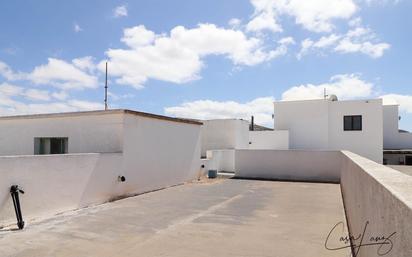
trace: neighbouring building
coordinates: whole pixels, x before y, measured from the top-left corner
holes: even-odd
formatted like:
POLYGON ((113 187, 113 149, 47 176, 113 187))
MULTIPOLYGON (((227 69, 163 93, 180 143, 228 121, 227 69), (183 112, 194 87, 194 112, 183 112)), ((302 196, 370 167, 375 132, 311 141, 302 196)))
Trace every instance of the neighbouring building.
POLYGON ((15 219, 9 190, 11 185, 17 184, 26 191, 22 203, 23 212, 35 217, 82 207, 111 200, 119 197, 147 192, 183 183, 198 177, 201 171, 200 162, 200 136, 202 123, 196 121, 163 116, 128 110, 109 110, 105 111, 97 111, 0 117, 0 222, 15 219))
POLYGON ((207 120, 201 121, 203 124, 202 128, 201 145, 201 157, 205 159, 208 150, 217 150, 240 149, 247 149, 249 144, 249 124, 247 121, 239 119, 217 119, 213 120, 207 120))
POLYGON ((381 99, 369 100, 360 100, 340 101, 334 96, 329 99, 292 101, 284 101, 274 102, 274 130, 285 130, 289 131, 289 149, 306 150, 348 150, 361 155, 382 164, 383 156, 383 108, 381 99))
POLYGON ((384 151, 384 164, 399 165, 412 165, 412 133, 404 130, 399 130, 399 121, 401 117, 399 115, 399 105, 385 105, 383 109, 383 116, 384 122, 383 126, 384 136, 384 141, 383 145, 384 151))
MULTIPOLYGON (((335 95, 327 99, 290 101, 282 101, 274 102, 274 129, 259 126, 240 119, 220 119, 203 121, 202 132, 202 148, 201 152, 203 158, 207 156, 207 151, 214 150, 231 150, 240 149, 273 150, 348 150, 361 155, 379 163, 398 165, 412 165, 412 133, 398 129, 399 114, 397 105, 384 105, 382 99, 362 100, 349 100, 339 101, 335 95)), ((224 152, 215 153, 221 159, 230 160, 228 164, 223 167, 232 167, 232 152, 228 151, 224 152)))
POLYGON ((200 121, 203 123, 202 130, 202 143, 201 152, 202 158, 207 157, 207 151, 212 150, 224 150, 247 149, 257 149, 261 150, 265 149, 276 150, 285 150, 289 149, 289 135, 288 131, 282 130, 274 130, 266 127, 254 124, 252 129, 252 126, 248 121, 240 119, 216 119, 212 120, 208 120, 200 121))

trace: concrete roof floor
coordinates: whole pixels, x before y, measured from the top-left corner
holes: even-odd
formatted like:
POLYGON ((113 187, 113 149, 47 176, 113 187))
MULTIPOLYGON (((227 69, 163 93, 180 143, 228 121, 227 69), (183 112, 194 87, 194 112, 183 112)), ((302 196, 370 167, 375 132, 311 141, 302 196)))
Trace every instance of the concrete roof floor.
POLYGON ((329 184, 223 179, 218 179, 187 184, 80 210, 58 215, 50 219, 29 224, 23 231, 0 231, 0 256, 5 257, 46 257, 51 256, 55 257, 152 256, 211 256, 215 257, 224 256, 278 256, 283 257, 294 256, 349 256, 349 250, 329 251, 324 248, 325 239, 331 229, 337 222, 345 220, 339 184, 329 184))
POLYGON ((412 176, 412 166, 402 165, 388 165, 388 166, 405 174, 412 176))

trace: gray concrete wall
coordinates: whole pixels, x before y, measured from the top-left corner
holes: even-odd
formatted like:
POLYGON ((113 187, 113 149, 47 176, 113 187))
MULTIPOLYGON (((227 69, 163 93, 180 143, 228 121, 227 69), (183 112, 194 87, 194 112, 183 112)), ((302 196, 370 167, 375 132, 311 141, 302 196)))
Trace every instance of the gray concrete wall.
MULTIPOLYGON (((362 244, 371 243, 371 237, 383 236, 388 237, 395 232, 386 242, 389 244, 382 246, 379 250, 379 245, 356 248, 355 251, 359 250, 357 257, 373 257, 381 255, 389 251, 385 256, 390 257, 408 257, 412 256, 412 177, 374 162, 350 152, 344 151, 342 161, 341 186, 343 198, 349 229, 351 234, 356 237, 360 234, 365 236, 362 244)), ((353 242, 359 246, 360 239, 353 242)))
POLYGON ((298 150, 236 150, 235 157, 235 173, 236 177, 284 180, 310 181, 321 182, 339 182, 340 174, 340 165, 341 153, 338 151, 320 151, 298 150))

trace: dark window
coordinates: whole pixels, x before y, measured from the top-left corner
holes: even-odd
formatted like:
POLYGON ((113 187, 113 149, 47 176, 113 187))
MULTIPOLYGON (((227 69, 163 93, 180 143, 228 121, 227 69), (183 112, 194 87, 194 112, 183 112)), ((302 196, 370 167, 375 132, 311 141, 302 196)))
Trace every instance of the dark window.
POLYGON ((34 154, 40 155, 43 154, 64 154, 68 153, 68 138, 59 138, 55 137, 57 138, 35 138, 34 141, 34 154))
POLYGON ((412 167, 412 156, 405 156, 405 165, 411 165, 412 167))
POLYGON ((362 116, 360 115, 352 115, 350 116, 344 116, 344 131, 361 131, 362 129, 362 116))

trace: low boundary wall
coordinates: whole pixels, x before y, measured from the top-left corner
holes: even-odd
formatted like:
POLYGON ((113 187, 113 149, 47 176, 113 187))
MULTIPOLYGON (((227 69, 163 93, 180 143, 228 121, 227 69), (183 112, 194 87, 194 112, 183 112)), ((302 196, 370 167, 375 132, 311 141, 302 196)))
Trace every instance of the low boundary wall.
POLYGON ((210 150, 208 151, 207 152, 207 157, 208 161, 207 166, 207 170, 214 170, 228 172, 234 172, 235 170, 235 150, 210 150))
MULTIPOLYGON (((380 244, 385 241, 387 244, 379 248, 379 245, 372 247, 365 246, 360 248, 354 248, 357 257, 373 257, 381 255, 392 257, 407 257, 412 256, 412 177, 372 161, 350 152, 343 151, 341 179, 341 188, 349 230, 350 234, 356 237, 359 235, 365 235, 362 244, 371 243, 371 237, 389 237, 389 240, 379 240, 380 244)), ((354 244, 359 245, 361 240, 353 241, 354 244)))
POLYGON ((339 182, 340 176, 340 169, 341 153, 337 151, 315 151, 293 150, 236 150, 235 157, 235 176, 241 178, 253 178, 281 180, 311 181, 316 182, 339 182))
POLYGON ((289 130, 275 130, 273 131, 249 131, 249 149, 259 149, 264 150, 262 149, 275 150, 289 150, 289 130))
POLYGON ((121 184, 117 179, 119 175, 122 175, 122 153, 91 153, 86 154, 45 155, 27 156, 6 156, 0 157, 0 226, 16 223, 16 219, 14 211, 13 202, 9 192, 10 186, 16 184, 24 190, 26 194, 20 194, 20 200, 23 217, 26 221, 35 218, 52 215, 58 213, 108 201, 113 198, 123 194, 121 184))

